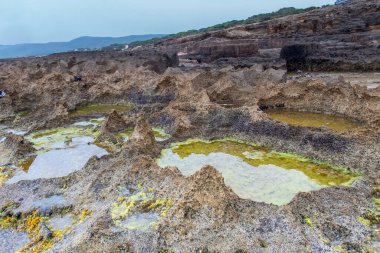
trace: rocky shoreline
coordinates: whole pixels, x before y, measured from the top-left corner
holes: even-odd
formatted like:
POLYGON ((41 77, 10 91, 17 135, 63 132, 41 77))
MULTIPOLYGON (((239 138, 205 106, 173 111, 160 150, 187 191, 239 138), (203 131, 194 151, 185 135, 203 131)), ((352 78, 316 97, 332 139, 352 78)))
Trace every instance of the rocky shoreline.
MULTIPOLYGON (((176 49, 198 43, 198 36, 164 42, 153 49, 145 48, 123 52, 84 52, 60 54, 37 58, 12 59, 0 62, 0 88, 8 94, 0 101, 0 156, 1 167, 0 176, 0 245, 13 250, 12 238, 29 236, 29 241, 18 252, 375 252, 379 250, 380 144, 380 87, 371 88, 347 81, 343 77, 303 76, 292 79, 284 66, 250 61, 237 55, 220 65, 220 58, 189 65, 183 64, 184 57, 171 53, 176 49), (171 144, 192 139, 213 140, 231 138, 256 144, 278 152, 297 155, 316 161, 323 161, 343 167, 349 172, 360 176, 350 185, 338 185, 308 192, 300 192, 287 205, 275 205, 240 198, 226 183, 222 173, 212 166, 204 166, 190 176, 184 176, 177 167, 160 168, 156 161, 171 144), (93 155, 82 168, 60 177, 44 178, 7 183, 20 169, 16 165, 23 160, 53 151, 73 149, 83 144, 85 150, 94 145, 108 151, 100 156, 93 155), (327 127, 303 127, 275 120, 266 112, 271 109, 315 112, 339 116, 356 122, 360 127, 335 132, 327 127), (83 143, 78 137, 92 137, 83 143), (72 78, 77 75, 82 77, 78 82, 72 78)), ((356 52, 361 55, 359 61, 354 57, 343 60, 340 65, 333 64, 340 56, 328 59, 327 65, 315 65, 322 53, 314 51, 304 59, 303 68, 293 62, 297 69, 320 70, 378 70, 378 48, 370 45, 375 40, 379 25, 374 15, 379 13, 378 1, 355 1, 351 4, 314 10, 309 13, 223 31, 224 36, 238 33, 241 38, 267 34, 255 44, 273 44, 280 49, 293 37, 283 38, 287 34, 307 34, 314 29, 325 29, 329 20, 335 20, 321 37, 321 41, 351 38, 342 50, 352 51, 352 38, 361 37, 360 43, 367 44, 356 52), (373 68, 361 63, 369 52, 374 59, 368 62, 373 68), (365 29, 358 27, 362 20, 369 22, 365 29), (366 39, 367 34, 373 35, 373 41, 366 39), (342 24, 347 18, 354 21, 342 24), (325 12, 326 19, 322 18, 321 11, 325 12), (354 62, 347 65, 347 59, 354 62)), ((201 50, 202 54, 214 52, 215 47, 201 50)), ((214 32, 210 38, 214 38, 222 32, 214 32)), ((334 44, 333 51, 341 44, 334 44)))

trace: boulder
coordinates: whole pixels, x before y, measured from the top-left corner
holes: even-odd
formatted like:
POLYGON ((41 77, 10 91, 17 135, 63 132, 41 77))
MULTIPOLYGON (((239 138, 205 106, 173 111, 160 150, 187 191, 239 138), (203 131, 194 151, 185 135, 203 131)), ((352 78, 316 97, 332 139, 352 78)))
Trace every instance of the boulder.
POLYGON ((104 134, 110 134, 108 133, 114 134, 122 131, 127 129, 127 128, 132 126, 128 125, 124 119, 116 110, 112 110, 112 112, 108 115, 101 128, 101 133, 104 134))
POLYGON ((126 145, 131 147, 131 148, 136 150, 139 154, 150 154, 155 155, 159 154, 160 151, 154 135, 154 133, 151 126, 147 120, 144 116, 140 116, 136 123, 136 125, 133 132, 131 137, 126 145))
POLYGON ((4 143, 4 147, 9 150, 12 156, 17 157, 21 157, 29 155, 35 152, 36 151, 33 146, 31 142, 27 141, 23 136, 13 135, 15 134, 11 134, 5 139, 4 143))

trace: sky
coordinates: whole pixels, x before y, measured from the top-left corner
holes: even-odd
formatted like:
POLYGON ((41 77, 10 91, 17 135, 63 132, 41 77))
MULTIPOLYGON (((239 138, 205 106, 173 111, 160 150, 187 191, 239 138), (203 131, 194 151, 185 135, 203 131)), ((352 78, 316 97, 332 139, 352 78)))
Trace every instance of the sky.
POLYGON ((0 45, 7 45, 23 43, 40 43, 56 41, 66 41, 83 36, 105 36, 116 37, 129 35, 150 34, 167 34, 194 29, 202 28, 232 20, 244 19, 255 14, 271 12, 283 7, 300 7, 320 6, 326 4, 333 4, 336 0, 202 0, 0 0, 0 45))

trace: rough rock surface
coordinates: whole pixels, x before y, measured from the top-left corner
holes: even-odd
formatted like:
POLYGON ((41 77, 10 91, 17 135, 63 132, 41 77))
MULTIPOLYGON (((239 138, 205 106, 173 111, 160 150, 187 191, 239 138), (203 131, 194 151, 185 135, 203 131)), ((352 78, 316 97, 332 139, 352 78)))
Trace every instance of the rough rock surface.
MULTIPOLYGON (((48 129, 52 126, 66 127, 81 119, 70 113, 83 104, 120 104, 133 103, 134 107, 123 115, 128 119, 139 119, 131 125, 112 111, 101 130, 112 135, 135 124, 134 133, 120 150, 113 150, 109 155, 91 158, 83 169, 59 178, 26 180, 0 186, 0 223, 15 226, 24 232, 26 223, 42 227, 38 216, 43 216, 48 227, 51 218, 58 219, 69 215, 74 221, 62 237, 45 235, 50 252, 313 252, 369 252, 375 245, 379 220, 374 198, 379 198, 380 138, 380 87, 370 88, 351 83, 341 78, 305 77, 298 79, 275 66, 234 58, 241 68, 232 63, 192 67, 177 67, 176 57, 142 49, 129 52, 91 52, 59 54, 46 57, 0 61, 0 89, 6 90, 8 96, 0 101, 0 119, 6 127, 27 128, 32 133, 37 129, 48 129), (186 177, 176 168, 159 168, 155 161, 161 150, 173 143, 191 138, 212 139, 225 137, 237 138, 269 147, 280 152, 288 152, 344 166, 362 176, 351 186, 338 186, 297 194, 290 204, 279 206, 239 198, 225 183, 220 173, 209 165, 186 177), (343 116, 361 122, 361 128, 336 133, 330 129, 294 126, 271 119, 265 110, 278 107, 287 109, 313 111, 343 116), (171 135, 169 140, 157 142, 151 126, 162 128, 171 135), (145 221, 146 217, 155 219, 154 225, 138 229, 132 221, 145 221), (72 76, 79 74, 83 77, 81 82, 71 82, 72 76)), ((343 59, 341 63, 351 69, 351 60, 363 67, 355 54, 368 50, 368 34, 376 41, 376 21, 378 1, 353 1, 349 5, 319 9, 312 12, 223 31, 232 39, 247 36, 257 42, 260 53, 266 45, 276 48, 278 57, 283 46, 300 38, 316 42, 331 38, 334 47, 340 41, 357 39, 356 43, 364 43, 363 48, 343 59), (361 24, 367 18, 370 25, 363 32, 361 24), (357 19, 351 19, 347 24, 342 21, 356 15, 357 19), (357 20, 357 31, 352 27, 357 20)), ((21 137, 11 135, 5 142, 0 142, 0 158, 10 159, 13 152, 19 153, 20 159, 37 152, 21 137)), ((168 46, 192 44, 193 37, 166 42, 168 46)), ((371 62, 377 62, 380 54, 375 54, 367 59, 371 62)), ((0 240, 5 249, 13 249, 8 241, 0 240)), ((0 229, 0 235, 18 237, 0 229)), ((330 64, 338 70, 344 65, 330 64)))
POLYGON ((113 110, 107 117, 104 123, 103 123, 100 131, 104 134, 113 133, 117 133, 127 129, 129 127, 122 116, 115 110, 113 110))
POLYGON ((137 121, 133 132, 126 146, 130 146, 129 149, 133 149, 134 150, 140 154, 147 154, 155 156, 156 155, 160 152, 151 126, 147 120, 144 116, 140 116, 137 121))
POLYGON ((12 134, 10 134, 5 140, 3 144, 4 148, 10 151, 12 157, 21 157, 29 155, 35 152, 35 150, 30 142, 24 139, 24 137, 18 135, 12 134))

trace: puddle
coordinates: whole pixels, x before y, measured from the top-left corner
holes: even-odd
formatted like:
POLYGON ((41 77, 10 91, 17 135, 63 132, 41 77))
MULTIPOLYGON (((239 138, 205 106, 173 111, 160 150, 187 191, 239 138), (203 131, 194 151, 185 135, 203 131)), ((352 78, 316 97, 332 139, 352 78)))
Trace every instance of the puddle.
POLYGON ((53 149, 37 156, 30 166, 27 172, 21 171, 8 181, 9 184, 15 183, 22 180, 32 180, 42 178, 53 178, 66 176, 73 172, 77 171, 83 168, 89 159, 93 156, 101 157, 109 153, 101 148, 91 143, 94 139, 88 136, 82 136, 73 138, 72 138, 71 142, 62 142, 54 143, 52 147, 53 149))
POLYGON ((0 252, 8 253, 11 252, 16 252, 24 246, 24 245, 30 241, 30 240, 27 233, 25 232, 19 232, 15 230, 11 229, 0 229, 0 252))
POLYGON ((2 132, 9 134, 13 134, 23 136, 29 131, 18 129, 5 128, 1 130, 4 131, 2 132))
POLYGON ((75 117, 85 116, 103 114, 108 114, 113 110, 115 110, 121 113, 129 111, 133 107, 132 104, 89 104, 91 105, 77 107, 75 111, 71 112, 70 116, 75 117))
MULTIPOLYGON (((70 126, 45 130, 28 134, 24 138, 31 142, 37 151, 36 156, 28 157, 16 162, 17 171, 13 178, 9 179, 9 175, 5 175, 0 182, 6 181, 10 184, 23 180, 32 180, 42 178, 53 178, 66 176, 75 171, 82 169, 92 156, 101 157, 109 153, 103 143, 94 142, 100 133, 100 127, 105 118, 101 117, 75 123, 70 126)), ((171 136, 164 132, 162 128, 154 128, 156 140, 161 141, 167 140, 171 136)), ((134 130, 128 130, 119 134, 126 142, 134 130)), ((2 161, 2 154, 0 154, 0 165, 2 161)))
POLYGON ((154 224, 154 222, 158 220, 160 216, 158 213, 154 212, 150 212, 148 213, 135 214, 123 220, 117 225, 121 227, 132 230, 136 230, 145 231, 152 227, 154 224))
POLYGON ((68 229, 73 225, 74 221, 73 217, 70 215, 66 215, 62 217, 54 217, 49 220, 49 224, 53 230, 57 230, 64 231, 68 229))
POLYGON ((230 186, 234 192, 242 198, 256 201, 281 205, 289 203, 298 192, 308 192, 330 186, 348 184, 353 180, 354 176, 345 173, 343 168, 326 163, 311 160, 300 156, 284 153, 276 152, 267 148, 253 145, 235 140, 226 139, 208 142, 199 140, 191 140, 182 143, 172 144, 171 148, 162 151, 162 156, 157 162, 160 167, 175 166, 186 176, 190 176, 205 165, 211 165, 221 172, 225 180, 226 185, 230 186))
POLYGON ((293 125, 305 127, 326 127, 334 131, 346 131, 360 126, 360 124, 356 122, 346 118, 338 116, 320 113, 312 112, 305 112, 286 110, 269 110, 265 112, 273 119, 279 121, 284 122, 288 124, 293 125))

